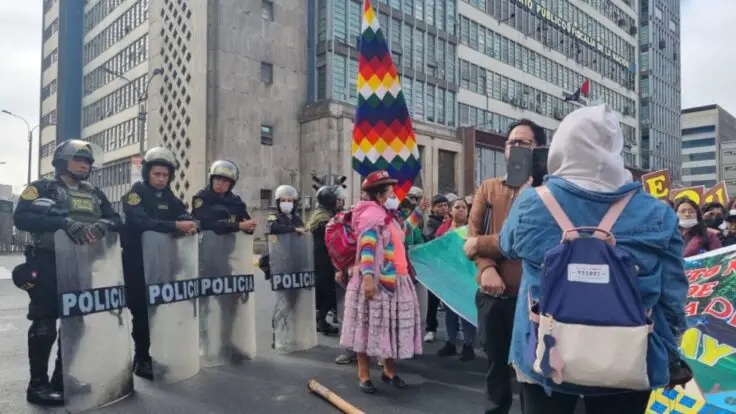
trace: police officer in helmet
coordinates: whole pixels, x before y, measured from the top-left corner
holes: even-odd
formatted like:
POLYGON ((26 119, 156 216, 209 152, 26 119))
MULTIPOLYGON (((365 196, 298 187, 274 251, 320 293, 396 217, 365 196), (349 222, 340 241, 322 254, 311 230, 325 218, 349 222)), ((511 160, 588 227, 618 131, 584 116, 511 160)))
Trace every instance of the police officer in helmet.
MULTIPOLYGON (((102 191, 86 182, 95 161, 93 147, 85 141, 73 139, 61 143, 55 150, 52 161, 55 172, 54 178, 36 180, 23 191, 14 214, 14 224, 18 229, 31 232, 34 244, 26 250, 26 263, 18 268, 14 275, 24 279, 15 281, 30 295, 28 318, 32 321, 28 334, 28 347, 31 378, 27 390, 27 401, 34 404, 47 406, 64 404, 64 383, 60 344, 52 380, 48 381, 48 362, 53 344, 57 337, 58 300, 54 234, 59 229, 63 230, 75 244, 91 244, 103 239, 107 232, 119 230, 121 220, 102 191)), ((67 385, 71 384, 80 391, 89 387, 67 376, 67 385)), ((66 355, 70 361, 74 356, 66 355)))
POLYGON ((338 329, 327 322, 327 315, 337 304, 335 280, 335 270, 330 259, 325 240, 326 227, 329 221, 338 211, 338 205, 340 197, 339 186, 323 186, 316 192, 317 207, 313 212, 307 225, 307 230, 313 234, 314 242, 315 286, 317 311, 317 331, 326 335, 338 333, 338 329))
POLYGON ((142 181, 134 183, 130 191, 123 197, 122 201, 125 218, 123 245, 123 265, 126 289, 126 301, 133 318, 132 335, 135 347, 134 364, 134 373, 143 378, 153 380, 152 360, 149 353, 150 337, 146 298, 146 286, 143 263, 142 234, 147 231, 175 234, 194 234, 197 230, 197 226, 188 213, 183 202, 176 197, 169 186, 174 177, 176 166, 175 156, 169 149, 162 147, 154 147, 147 151, 143 158, 142 167, 142 181))
POLYGON ((211 230, 220 235, 241 231, 252 234, 256 227, 256 221, 251 218, 247 211, 246 205, 239 196, 235 195, 232 190, 239 178, 239 171, 236 165, 230 161, 224 160, 218 160, 211 165, 208 178, 209 184, 194 196, 192 202, 194 219, 200 220, 202 230, 211 230))
MULTIPOLYGON (((298 192, 292 185, 281 185, 276 190, 274 196, 276 207, 276 212, 269 215, 267 222, 267 233, 275 235, 290 233, 294 232, 301 235, 306 232, 304 224, 295 207, 298 199, 298 192)), ((269 255, 265 253, 259 260, 259 268, 264 271, 266 279, 270 281, 269 255)))

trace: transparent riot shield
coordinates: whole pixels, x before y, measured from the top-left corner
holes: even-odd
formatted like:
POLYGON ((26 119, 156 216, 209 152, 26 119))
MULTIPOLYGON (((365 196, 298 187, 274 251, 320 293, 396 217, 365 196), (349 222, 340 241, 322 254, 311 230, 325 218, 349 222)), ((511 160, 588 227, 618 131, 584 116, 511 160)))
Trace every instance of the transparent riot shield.
POLYGON ((143 232, 142 239, 144 270, 147 288, 148 313, 151 345, 150 352, 153 364, 153 373, 154 381, 162 383, 178 382, 196 375, 200 370, 199 349, 199 323, 197 298, 199 293, 198 270, 198 236, 173 237, 169 234, 150 232, 143 232))
POLYGON ((218 235, 211 231, 206 231, 201 234, 199 257, 200 295, 199 301, 200 341, 200 360, 202 366, 208 367, 240 362, 246 359, 254 359, 256 352, 256 336, 255 297, 252 293, 254 289, 253 246, 253 236, 241 232, 230 234, 218 235))
POLYGON ((130 394, 133 390, 132 359, 128 318, 123 311, 125 306, 124 285, 120 243, 118 234, 110 233, 102 240, 92 245, 75 245, 61 229, 55 233, 55 249, 59 303, 61 346, 66 409, 70 412, 80 412, 97 408, 114 402, 130 394))
POLYGON ((316 318, 315 279, 313 249, 313 237, 308 234, 301 236, 295 233, 272 235, 268 237, 269 261, 271 276, 271 287, 275 294, 275 306, 273 319, 274 335, 274 347, 277 352, 286 353, 312 348, 317 345, 316 318))

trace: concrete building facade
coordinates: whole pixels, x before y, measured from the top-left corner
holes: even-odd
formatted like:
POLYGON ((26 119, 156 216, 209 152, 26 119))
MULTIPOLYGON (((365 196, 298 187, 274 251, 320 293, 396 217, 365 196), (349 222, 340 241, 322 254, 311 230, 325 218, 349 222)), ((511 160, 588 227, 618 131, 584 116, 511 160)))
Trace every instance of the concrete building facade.
POLYGON ((683 109, 681 121, 682 129, 681 147, 682 167, 681 171, 683 184, 690 186, 704 185, 707 189, 725 179, 730 195, 736 195, 736 118, 718 105, 708 105, 683 109))
POLYGON ((684 174, 681 170, 680 151, 681 129, 680 125, 681 95, 680 29, 680 0, 639 0, 639 64, 638 68, 640 91, 640 104, 642 163, 644 169, 657 170, 667 168, 673 180, 680 180, 684 174))
MULTIPOLYGON (((545 128, 550 141, 560 121, 581 104, 565 102, 565 95, 575 92, 587 78, 590 83, 589 101, 603 101, 619 113, 626 144, 624 155, 627 166, 636 166, 639 162, 637 83, 635 76, 638 20, 635 5, 623 1, 513 0, 459 0, 458 5, 459 33, 458 59, 459 69, 459 127, 473 127, 504 136, 510 124, 521 118, 530 119, 545 128)), ((481 144, 475 152, 476 181, 500 174, 506 169, 502 155, 481 144)), ((466 162, 472 161, 466 153, 466 162)))

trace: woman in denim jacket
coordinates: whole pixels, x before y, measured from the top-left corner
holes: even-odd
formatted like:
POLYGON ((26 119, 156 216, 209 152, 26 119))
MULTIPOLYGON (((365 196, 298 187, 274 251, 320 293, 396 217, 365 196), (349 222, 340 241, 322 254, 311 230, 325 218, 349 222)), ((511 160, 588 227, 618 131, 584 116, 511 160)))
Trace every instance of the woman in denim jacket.
MULTIPOLYGON (((684 308, 688 285, 684 274, 683 245, 676 215, 672 208, 643 192, 640 183, 632 182, 631 175, 625 168, 621 154, 624 142, 617 115, 604 105, 577 109, 561 122, 550 147, 548 161, 549 176, 545 178, 545 183, 575 226, 597 226, 612 203, 632 190, 636 192, 613 227, 617 245, 631 255, 639 269, 639 288, 644 307, 652 310, 651 317, 654 323, 654 332, 649 341, 647 360, 652 390, 669 384, 668 354, 676 359, 679 338, 686 328, 684 308)), ((588 388, 566 383, 556 384, 549 382, 543 386, 543 378, 532 370, 532 363, 525 351, 529 328, 529 311, 527 300, 519 300, 517 304, 509 359, 522 386, 521 400, 524 414, 542 414, 573 413, 579 397, 583 395, 587 414, 636 414, 645 412, 650 391, 627 391, 588 388)), ((519 297, 526 298, 530 292, 533 299, 539 300, 540 268, 546 251, 559 245, 562 233, 535 190, 527 189, 521 193, 512 208, 501 232, 500 245, 505 256, 523 261, 523 272, 519 297)), ((599 372, 603 378, 607 372, 599 372)))

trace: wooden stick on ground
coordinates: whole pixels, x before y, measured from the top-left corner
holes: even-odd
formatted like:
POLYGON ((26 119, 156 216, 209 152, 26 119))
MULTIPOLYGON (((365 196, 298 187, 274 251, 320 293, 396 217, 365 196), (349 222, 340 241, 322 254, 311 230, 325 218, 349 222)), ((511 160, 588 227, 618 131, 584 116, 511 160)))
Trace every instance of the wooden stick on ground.
POLYGON ((340 397, 319 383, 314 379, 310 379, 308 382, 308 389, 324 399, 343 412, 347 414, 365 414, 365 413, 340 397))

